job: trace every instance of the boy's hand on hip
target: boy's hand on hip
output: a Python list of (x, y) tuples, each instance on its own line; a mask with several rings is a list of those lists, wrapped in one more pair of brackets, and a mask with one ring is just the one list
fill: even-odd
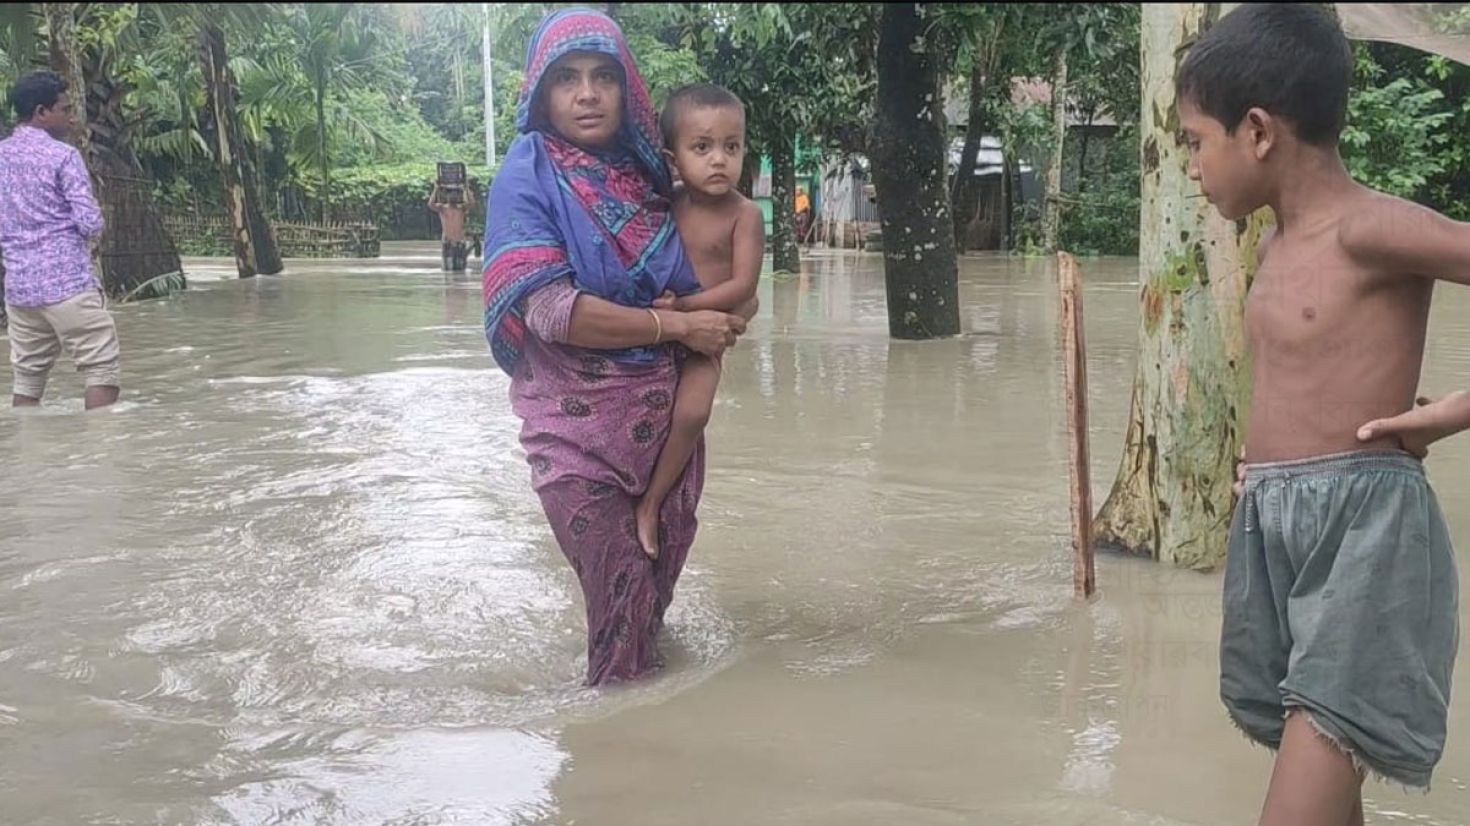
[(1429, 446), (1438, 440), (1470, 428), (1470, 391), (1456, 391), (1436, 400), (1420, 397), (1414, 409), (1396, 416), (1367, 423), (1358, 430), (1358, 439), (1365, 442), (1384, 437), (1396, 437), (1404, 450), (1421, 459), (1427, 456)]

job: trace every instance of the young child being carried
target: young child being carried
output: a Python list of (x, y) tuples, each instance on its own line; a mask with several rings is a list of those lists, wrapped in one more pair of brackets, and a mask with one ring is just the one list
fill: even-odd
[[(736, 313), (753, 302), (765, 247), (764, 220), (760, 208), (735, 189), (742, 172), (745, 148), (745, 115), (743, 103), (732, 92), (717, 86), (702, 84), (683, 87), (671, 94), (661, 114), (660, 124), (666, 152), (682, 183), (672, 202), (677, 227), (703, 291), (683, 298), (662, 297), (654, 307), (684, 311), (713, 310)], [(684, 360), (675, 399), (670, 433), (636, 513), (639, 542), (650, 557), (658, 556), (658, 514), (665, 497), (677, 482), (696, 447), (710, 417), (721, 372), (720, 361), (693, 352)]]

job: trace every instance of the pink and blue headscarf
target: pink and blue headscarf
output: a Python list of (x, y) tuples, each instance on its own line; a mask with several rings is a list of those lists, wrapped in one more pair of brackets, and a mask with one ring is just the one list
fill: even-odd
[[(498, 366), (513, 375), (528, 333), (523, 318), (525, 297), (547, 284), (570, 276), (578, 290), (630, 307), (646, 307), (668, 289), (683, 296), (700, 289), (676, 231), (669, 203), (670, 173), (662, 155), (656, 115), (647, 88), (617, 24), (605, 15), (584, 8), (555, 11), (541, 22), (528, 47), (526, 76), (517, 111), (518, 138), (513, 142), (492, 184), (486, 212), (484, 286), (486, 334)], [(576, 146), (555, 134), (540, 109), (540, 85), (549, 66), (571, 52), (609, 55), (623, 68), (624, 114), (615, 147), (594, 153)], [(659, 350), (649, 347), (603, 353), (624, 362), (652, 362)]]

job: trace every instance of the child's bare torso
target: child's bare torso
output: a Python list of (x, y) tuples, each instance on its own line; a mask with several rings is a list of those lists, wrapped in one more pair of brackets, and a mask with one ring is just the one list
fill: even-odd
[(1272, 238), (1263, 249), (1261, 265), (1247, 299), (1246, 324), (1253, 365), (1253, 394), (1246, 440), (1246, 460), (1252, 462), (1296, 459), (1368, 448), (1397, 448), (1392, 440), (1364, 444), (1357, 439), (1357, 431), (1366, 422), (1399, 414), (1412, 407), (1419, 382), (1433, 281), (1408, 274), (1377, 271), (1350, 256), (1339, 241), (1341, 218), (1354, 210), (1374, 209), (1385, 197), (1364, 188), (1316, 226)]
[(701, 286), (707, 289), (729, 281), (733, 276), (735, 225), (747, 200), (736, 191), (714, 202), (690, 198), (686, 190), (677, 191), (673, 203), (673, 213), (679, 233)]
[(441, 236), (443, 241), (452, 242), (465, 241), (465, 228), (467, 211), (463, 206), (455, 205), (442, 205), (438, 212), (441, 222)]

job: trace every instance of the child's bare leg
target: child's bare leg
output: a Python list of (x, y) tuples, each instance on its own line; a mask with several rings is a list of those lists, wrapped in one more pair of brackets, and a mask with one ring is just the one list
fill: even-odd
[(652, 475), (648, 488), (635, 513), (639, 540), (646, 554), (652, 558), (658, 557), (658, 518), (662, 503), (681, 477), (710, 418), (721, 369), (716, 359), (696, 354), (687, 358), (682, 367), (675, 397), (670, 431)]
[(1288, 714), (1281, 746), (1274, 767), (1259, 826), (1343, 826), (1362, 822), (1361, 801), (1361, 777), (1346, 754), (1321, 736), (1303, 712), (1295, 710)]

